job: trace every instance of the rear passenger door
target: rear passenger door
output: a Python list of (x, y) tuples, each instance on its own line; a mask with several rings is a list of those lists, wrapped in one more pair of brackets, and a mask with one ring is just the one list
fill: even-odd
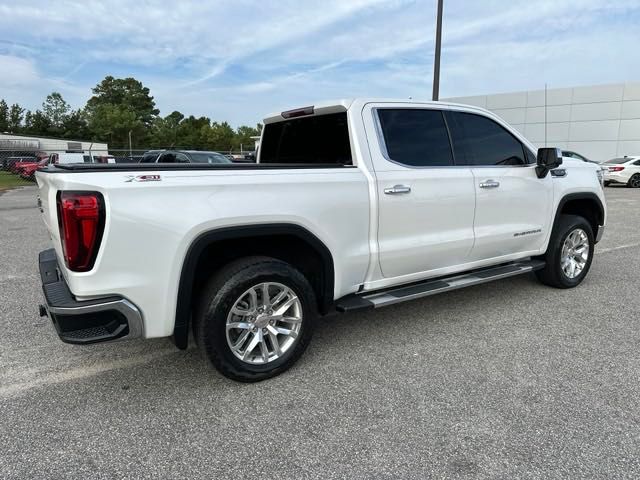
[(475, 202), (474, 182), (470, 167), (455, 167), (447, 129), (442, 111), (429, 105), (413, 106), (381, 104), (372, 106), (363, 112), (366, 119), (373, 119), (376, 134), (369, 142), (376, 183), (378, 207), (378, 231), (379, 261), (382, 274), (385, 278), (407, 277), (404, 282), (435, 275), (439, 269), (454, 269), (458, 265), (466, 263), (473, 244), (473, 222)]
[(542, 246), (551, 224), (553, 193), (552, 174), (540, 180), (535, 171), (535, 155), (521, 141), (495, 120), (482, 114), (465, 111), (449, 110), (446, 116), (451, 135), (456, 162), (470, 166), (473, 175), (476, 194), (476, 208), (474, 224), (475, 241), (470, 260), (480, 261), (517, 254), (525, 255), (537, 252)]

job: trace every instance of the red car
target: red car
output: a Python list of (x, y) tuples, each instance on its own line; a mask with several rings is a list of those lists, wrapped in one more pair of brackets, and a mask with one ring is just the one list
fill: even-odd
[(32, 180), (35, 178), (34, 176), (37, 169), (47, 166), (49, 162), (49, 158), (45, 158), (37, 163), (22, 164), (18, 173), (19, 173), (21, 177), (27, 179)]
[(23, 165), (32, 164), (37, 164), (39, 158), (28, 156), (30, 157), (23, 157), (17, 156), (15, 157), (9, 157), (5, 159), (6, 164), (5, 169), (12, 173), (19, 174), (20, 170)]
[(22, 176), (25, 169), (29, 169), (33, 167), (38, 165), (38, 161), (34, 159), (36, 161), (24, 161), (15, 163), (13, 167), (13, 173), (17, 174), (21, 176)]

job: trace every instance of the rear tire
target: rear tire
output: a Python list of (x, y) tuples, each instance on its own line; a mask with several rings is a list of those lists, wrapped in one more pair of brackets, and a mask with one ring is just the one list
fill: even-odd
[(627, 184), (628, 187), (633, 188), (640, 188), (640, 174), (636, 173), (629, 180)]
[(604, 181), (603, 185), (606, 187), (610, 186), (611, 182), (609, 181)]
[(317, 315), (315, 294), (307, 279), (297, 270), (287, 263), (268, 257), (249, 257), (232, 262), (213, 275), (203, 290), (199, 307), (194, 318), (194, 332), (198, 345), (205, 353), (215, 368), (226, 377), (243, 382), (256, 382), (278, 375), (292, 366), (302, 354), (311, 340)]
[(573, 288), (580, 284), (586, 276), (592, 263), (595, 242), (591, 226), (587, 220), (579, 216), (562, 214), (552, 233), (546, 253), (543, 257), (546, 263), (543, 269), (536, 271), (536, 275), (543, 284), (558, 288)]

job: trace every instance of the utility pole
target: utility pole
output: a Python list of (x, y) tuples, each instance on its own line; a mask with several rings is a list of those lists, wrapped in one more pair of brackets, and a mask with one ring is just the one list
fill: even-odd
[(437, 0), (437, 14), (436, 37), (435, 50), (434, 65), (433, 92), (432, 99), (435, 101), (439, 100), (440, 65), (441, 49), (442, 22), (443, 0)]
[(132, 131), (130, 129), (128, 133), (129, 145), (130, 155), (130, 159), (133, 158), (132, 153), (132, 144), (131, 135)]

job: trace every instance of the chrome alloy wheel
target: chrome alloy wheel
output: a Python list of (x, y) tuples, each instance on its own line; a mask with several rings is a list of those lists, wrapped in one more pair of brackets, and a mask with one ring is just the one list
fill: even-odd
[(571, 279), (578, 277), (584, 269), (589, 258), (590, 248), (589, 241), (586, 232), (579, 227), (569, 233), (564, 242), (561, 254), (561, 268), (565, 276)]
[(303, 311), (301, 302), (294, 292), (282, 283), (266, 282), (254, 286), (247, 290), (237, 299), (228, 315), (226, 323), (226, 337), (228, 345), (235, 356), (244, 362), (251, 364), (266, 364), (278, 359), (293, 347), (300, 332), (303, 319)]

